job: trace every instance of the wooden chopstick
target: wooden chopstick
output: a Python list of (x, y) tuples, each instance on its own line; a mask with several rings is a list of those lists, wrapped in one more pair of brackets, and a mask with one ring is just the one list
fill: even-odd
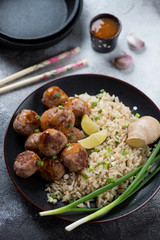
[(29, 78), (26, 79), (19, 82), (14, 83), (0, 88), (0, 94), (8, 91), (11, 90), (36, 82), (40, 80), (44, 80), (50, 77), (55, 76), (62, 73), (67, 72), (80, 67), (88, 65), (88, 61), (85, 59), (82, 60), (65, 66), (55, 69), (52, 70), (36, 76)]
[(51, 64), (60, 60), (68, 57), (72, 55), (74, 55), (80, 52), (80, 48), (78, 47), (75, 48), (60, 54), (51, 58), (34, 65), (24, 69), (9, 76), (1, 80), (0, 81), (0, 86), (1, 86), (16, 79), (26, 75), (39, 69)]

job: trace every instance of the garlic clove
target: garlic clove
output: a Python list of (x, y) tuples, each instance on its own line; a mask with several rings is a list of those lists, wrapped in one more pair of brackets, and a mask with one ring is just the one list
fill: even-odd
[(132, 67), (133, 65), (133, 60), (131, 56), (127, 54), (125, 54), (116, 58), (112, 59), (112, 62), (115, 67), (119, 69), (128, 69)]
[(143, 41), (136, 37), (131, 33), (127, 36), (127, 42), (130, 49), (134, 51), (137, 51), (143, 48), (144, 48), (145, 44)]

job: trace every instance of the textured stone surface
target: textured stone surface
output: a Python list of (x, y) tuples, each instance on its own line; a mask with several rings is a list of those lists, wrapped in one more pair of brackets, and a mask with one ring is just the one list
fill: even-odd
[[(1, 79), (15, 72), (40, 61), (48, 58), (72, 47), (81, 46), (81, 53), (74, 57), (55, 64), (54, 67), (61, 66), (83, 58), (87, 58), (89, 62), (89, 66), (71, 73), (100, 73), (116, 77), (134, 85), (150, 97), (160, 109), (160, 89), (159, 85), (160, 69), (159, 65), (160, 47), (159, 41), (160, 37), (160, 30), (159, 26), (160, 20), (160, 5), (159, 0), (141, 0), (137, 1), (133, 0), (84, 0), (84, 4), (82, 14), (74, 30), (63, 40), (52, 47), (36, 51), (8, 49), (0, 44), (0, 77)], [(101, 240), (105, 239), (110, 240), (152, 240), (156, 240), (160, 239), (160, 192), (145, 206), (127, 217), (111, 222), (99, 224), (87, 224), (82, 226), (70, 233), (65, 232), (64, 228), (68, 223), (53, 217), (44, 218), (40, 218), (36, 209), (22, 197), (13, 184), (6, 169), (3, 153), (3, 142), (6, 129), (10, 119), (14, 111), (25, 97), (43, 83), (37, 83), (18, 90), (16, 90), (0, 96), (0, 134), (0, 196), (0, 240), (47, 239), (54, 239), (58, 240), (67, 238), (73, 240), (79, 239), (90, 240), (98, 239)], [(109, 12), (119, 17), (122, 23), (122, 31), (119, 38), (118, 46), (111, 54), (101, 54), (92, 50), (90, 43), (88, 28), (89, 23), (92, 17), (103, 12)], [(124, 51), (133, 56), (135, 65), (133, 71), (120, 71), (114, 68), (110, 63), (110, 59)], [(128, 47), (126, 41), (126, 37), (131, 31), (140, 38), (144, 40), (146, 44), (146, 49), (143, 53), (139, 54), (132, 52)]]

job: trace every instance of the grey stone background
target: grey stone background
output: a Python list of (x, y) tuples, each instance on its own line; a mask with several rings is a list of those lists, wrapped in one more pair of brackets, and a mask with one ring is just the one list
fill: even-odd
[[(94, 0), (84, 0), (83, 10), (80, 18), (74, 29), (65, 39), (53, 46), (45, 49), (37, 50), (20, 50), (10, 49), (0, 44), (0, 79), (1, 79), (13, 73), (57, 54), (70, 48), (80, 46), (81, 48), (81, 54), (54, 64), (54, 67), (62, 66), (83, 58), (87, 58), (89, 63), (88, 67), (80, 69), (69, 74), (88, 73), (95, 73), (109, 75), (123, 80), (137, 87), (152, 99), (160, 109), (160, 89), (159, 85), (160, 77), (160, 1), (158, 0)], [(15, 110), (24, 98), (43, 83), (36, 83), (20, 89), (4, 94), (0, 96), (0, 240), (39, 239), (54, 239), (58, 240), (63, 239), (73, 239), (95, 240), (93, 239), (122, 240), (156, 240), (160, 239), (160, 193), (157, 194), (149, 203), (139, 210), (129, 216), (116, 221), (98, 224), (87, 224), (82, 226), (70, 233), (65, 232), (64, 228), (68, 222), (52, 217), (46, 218), (40, 218), (38, 214), (38, 210), (23, 198), (13, 184), (10, 178), (5, 165), (3, 153), (3, 142), (6, 129), (11, 117)], [(122, 21), (122, 31), (120, 35), (117, 48), (109, 54), (101, 54), (94, 51), (91, 47), (88, 26), (92, 17), (102, 12), (107, 12), (115, 15)], [(130, 71), (120, 71), (113, 67), (110, 61), (113, 57), (124, 52), (131, 54), (134, 60), (134, 68)], [(135, 35), (144, 40), (146, 44), (146, 48), (144, 52), (140, 54), (130, 51), (126, 42), (126, 37), (131, 31)], [(31, 76), (44, 72), (41, 70)]]

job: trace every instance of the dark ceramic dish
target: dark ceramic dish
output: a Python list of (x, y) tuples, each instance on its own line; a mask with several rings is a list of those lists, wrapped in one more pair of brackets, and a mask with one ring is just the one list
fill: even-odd
[[(27, 108), (35, 110), (40, 116), (45, 110), (45, 109), (41, 102), (43, 92), (49, 87), (55, 85), (61, 88), (70, 96), (87, 92), (92, 95), (96, 95), (100, 89), (104, 89), (112, 95), (113, 94), (117, 95), (123, 103), (133, 109), (134, 105), (138, 107), (138, 113), (142, 115), (150, 115), (160, 120), (160, 111), (154, 103), (144, 94), (136, 88), (129, 84), (115, 78), (107, 76), (90, 74), (85, 74), (81, 75), (74, 75), (60, 78), (52, 81), (39, 88), (26, 98), (16, 110), (10, 122), (5, 136), (4, 147), (4, 152), (6, 165), (11, 178), (17, 188), (28, 201), (29, 201), (40, 210), (47, 210), (64, 206), (64, 203), (58, 202), (55, 206), (51, 204), (47, 203), (47, 198), (46, 193), (44, 190), (46, 182), (37, 174), (27, 179), (18, 178), (13, 169), (13, 164), (16, 157), (20, 152), (24, 151), (24, 144), (25, 138), (20, 136), (14, 132), (12, 125), (15, 117), (22, 109)], [(160, 172), (137, 193), (102, 217), (95, 221), (98, 222), (111, 221), (125, 216), (135, 211), (146, 204), (159, 190), (160, 176)], [(85, 216), (85, 213), (72, 213), (61, 214), (59, 217), (71, 221), (73, 221)]]
[(72, 20), (76, 14), (79, 6), (79, 0), (41, 0), (37, 1), (33, 0), (23, 0), (19, 1), (7, 0), (2, 0), (0, 3), (0, 33), (11, 38), (23, 40), (35, 40), (56, 34), (67, 26)]
[[(115, 16), (108, 13), (101, 13), (103, 14), (96, 15), (91, 21), (89, 27), (90, 35), (91, 39), (91, 43), (94, 50), (101, 53), (106, 53), (110, 52), (114, 50), (117, 44), (117, 41), (122, 28), (122, 26), (120, 20), (116, 17)], [(97, 19), (108, 18), (114, 21), (118, 24), (118, 30), (116, 34), (113, 37), (109, 38), (103, 39), (94, 35), (92, 31), (92, 25)]]
[[(41, 27), (41, 31), (43, 31), (43, 35), (39, 36), (40, 37), (35, 37), (30, 34), (30, 37), (27, 38), (23, 37), (14, 37), (8, 34), (0, 33), (0, 41), (4, 44), (8, 46), (19, 48), (39, 49), (39, 48), (52, 46), (53, 45), (61, 40), (68, 35), (73, 28), (77, 22), (81, 14), (83, 4), (83, 0), (76, 0), (72, 2), (72, 1), (67, 0), (65, 4), (65, 1), (63, 1), (65, 5), (69, 7), (66, 3), (72, 5), (72, 15), (71, 12), (71, 7), (69, 11), (69, 8), (68, 11), (72, 16), (69, 17), (68, 20), (63, 23), (63, 26), (61, 25), (54, 26), (54, 30), (53, 28), (51, 32), (46, 33), (46, 29), (43, 30)], [(57, 14), (61, 15), (64, 12), (59, 8), (56, 10), (61, 12), (56, 12), (56, 14), (51, 13), (56, 17)], [(73, 6), (75, 6), (74, 10)], [(1, 20), (1, 16), (0, 14), (0, 18)], [(38, 30), (38, 25), (37, 28)]]

